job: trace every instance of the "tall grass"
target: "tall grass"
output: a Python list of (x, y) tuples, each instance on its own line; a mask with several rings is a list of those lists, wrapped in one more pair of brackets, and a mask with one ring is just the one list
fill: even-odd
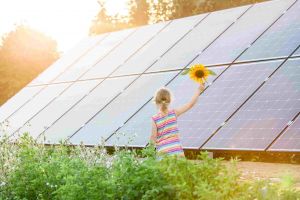
[(300, 192), (293, 188), (291, 177), (287, 177), (282, 183), (271, 183), (267, 181), (241, 181), (240, 177), (235, 165), (237, 161), (233, 161), (229, 166), (222, 164), (221, 159), (215, 159), (209, 158), (207, 153), (202, 153), (198, 162), (174, 157), (167, 157), (161, 160), (156, 159), (154, 148), (150, 146), (141, 152), (125, 150), (118, 150), (112, 154), (108, 154), (103, 146), (96, 146), (92, 148), (81, 146), (70, 146), (63, 144), (55, 146), (47, 146), (35, 143), (33, 139), (26, 135), (15, 144), (11, 144), (5, 139), (1, 142), (0, 153), (0, 199), (18, 200), (23, 199), (106, 199), (174, 199), (206, 199), (210, 200), (225, 199), (300, 199)]

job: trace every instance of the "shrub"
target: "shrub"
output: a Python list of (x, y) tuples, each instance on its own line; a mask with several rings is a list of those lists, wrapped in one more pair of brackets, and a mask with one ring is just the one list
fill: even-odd
[(33, 139), (26, 135), (17, 143), (13, 145), (4, 139), (0, 148), (0, 199), (70, 199), (153, 199), (165, 200), (170, 199), (300, 199), (300, 193), (293, 186), (293, 181), (290, 176), (286, 176), (282, 183), (276, 184), (265, 181), (241, 181), (235, 165), (237, 161), (233, 161), (229, 167), (222, 164), (222, 160), (209, 158), (207, 153), (202, 153), (197, 161), (173, 157), (167, 157), (161, 160), (156, 159), (154, 147), (150, 146), (141, 151), (118, 150), (113, 154), (109, 155), (101, 145), (91, 148), (80, 146), (69, 146), (65, 144), (54, 146), (47, 146), (35, 143)]

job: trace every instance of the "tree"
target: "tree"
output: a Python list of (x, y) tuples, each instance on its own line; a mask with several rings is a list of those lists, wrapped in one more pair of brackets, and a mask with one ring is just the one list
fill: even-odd
[(147, 0), (129, 0), (128, 4), (129, 12), (129, 23), (132, 27), (144, 25), (149, 23), (150, 15), (149, 10), (150, 6)]
[(130, 27), (128, 23), (128, 19), (123, 17), (118, 14), (117, 14), (113, 16), (107, 15), (107, 13), (105, 5), (106, 0), (98, 0), (98, 3), (100, 7), (100, 10), (95, 18), (92, 22), (92, 24), (90, 28), (89, 34), (92, 35), (102, 34), (103, 33), (115, 31), (123, 29), (128, 28)]
[(154, 18), (159, 21), (170, 20), (186, 17), (199, 14), (216, 11), (219, 10), (231, 8), (259, 2), (266, 1), (267, 0), (221, 0), (223, 1), (217, 0), (156, 0), (156, 9), (157, 14)]
[(169, 20), (172, 18), (172, 12), (173, 4), (173, 0), (150, 0), (150, 7), (151, 5), (150, 15), (151, 23), (156, 23)]
[(0, 105), (2, 104), (32, 80), (40, 73), (54, 62), (59, 56), (56, 42), (52, 39), (37, 31), (32, 29), (25, 25), (17, 25), (15, 29), (7, 34), (2, 38), (2, 44), (0, 47), (0, 77), (1, 75), (0, 84)]
[(202, 12), (206, 12), (203, 9), (202, 3), (204, 2), (208, 2), (208, 1), (190, 0), (173, 0), (172, 13), (170, 18), (173, 19), (175, 19), (190, 16), (202, 13)]
[(90, 35), (95, 35), (107, 32), (113, 31), (112, 27), (111, 22), (108, 15), (107, 14), (105, 6), (105, 2), (103, 1), (98, 1), (98, 3), (100, 6), (100, 10), (95, 18), (92, 22), (92, 26), (90, 28)]
[(90, 30), (90, 34), (94, 35), (123, 29), (128, 28), (139, 26), (151, 23), (156, 23), (169, 20), (210, 12), (218, 10), (260, 2), (267, 0), (198, 0), (128, 0), (129, 16), (123, 16), (119, 15), (111, 16), (107, 15), (105, 5), (106, 0), (99, 0), (100, 10), (98, 14), (93, 22)]

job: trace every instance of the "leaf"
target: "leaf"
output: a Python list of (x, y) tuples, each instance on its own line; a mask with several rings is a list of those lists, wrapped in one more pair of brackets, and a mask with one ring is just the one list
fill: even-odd
[(185, 75), (189, 73), (190, 69), (188, 68), (184, 70), (181, 74), (181, 75)]
[(214, 75), (215, 77), (216, 73), (214, 71), (210, 70), (208, 70), (210, 75)]

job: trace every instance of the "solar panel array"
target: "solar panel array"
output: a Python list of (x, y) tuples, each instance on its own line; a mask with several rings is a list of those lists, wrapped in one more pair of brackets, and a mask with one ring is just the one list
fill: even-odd
[(270, 148), (271, 151), (295, 151), (295, 152), (299, 151), (300, 147), (300, 134), (299, 136), (300, 128), (300, 118), (298, 117), (293, 123), (293, 124), (289, 126), (287, 130), (283, 132), (283, 133)]
[(209, 78), (209, 83), (194, 107), (178, 119), (181, 140), (185, 149), (231, 150), (282, 151), (300, 152), (300, 132), (299, 128), (300, 98), (300, 0), (275, 0), (170, 21), (86, 38), (63, 56), (0, 108), (0, 119), (1, 123), (0, 136), (8, 135), (13, 141), (27, 132), (38, 141), (53, 144), (66, 140), (72, 144), (96, 145), (103, 142), (107, 146), (120, 146), (145, 147), (148, 143), (151, 132), (151, 116), (157, 112), (152, 100), (154, 92), (162, 86), (169, 87), (175, 97), (171, 107), (175, 108), (189, 101), (193, 93), (198, 86), (187, 77), (179, 75), (183, 69), (197, 63), (203, 63), (218, 74)]
[(286, 126), (289, 122), (300, 110), (300, 101), (299, 97), (300, 87), (300, 59), (289, 59), (272, 75), (270, 79), (266, 81), (264, 85), (238, 110), (232, 118), (228, 120), (224, 126), (212, 138), (204, 147), (207, 149), (239, 149), (264, 150)]

